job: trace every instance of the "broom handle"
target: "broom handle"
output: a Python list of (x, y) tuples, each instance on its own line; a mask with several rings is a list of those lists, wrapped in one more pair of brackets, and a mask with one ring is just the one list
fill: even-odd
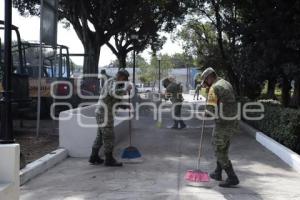
[(132, 131), (131, 133), (132, 129), (131, 116), (131, 101), (130, 97), (131, 99), (130, 90), (129, 92), (129, 100), (128, 98), (129, 106), (129, 143), (130, 145), (128, 146), (132, 146)]
[(204, 134), (205, 118), (205, 113), (207, 106), (207, 101), (208, 95), (207, 95), (204, 108), (204, 113), (202, 121), (201, 134), (199, 148), (198, 161), (197, 166), (197, 170), (201, 169), (200, 168), (200, 166), (201, 160), (202, 152), (203, 138)]

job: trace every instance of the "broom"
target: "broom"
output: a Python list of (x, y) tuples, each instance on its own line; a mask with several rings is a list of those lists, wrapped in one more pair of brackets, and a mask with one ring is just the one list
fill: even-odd
[[(201, 158), (202, 154), (202, 149), (204, 132), (205, 120), (205, 111), (204, 114), (202, 122), (201, 134), (199, 148), (198, 160), (197, 164), (197, 168), (193, 170), (188, 170), (185, 175), (185, 179), (187, 183), (187, 185), (198, 187), (205, 187), (209, 186), (210, 182), (210, 178), (208, 172), (205, 172), (200, 169)], [(207, 101), (207, 97), (206, 99), (204, 111), (206, 110)]]
[[(136, 147), (132, 146), (132, 125), (131, 116), (131, 112), (129, 109), (129, 146), (126, 148), (124, 150), (121, 157), (122, 158), (122, 162), (127, 163), (138, 163), (143, 162), (142, 156), (138, 149)], [(129, 94), (129, 105), (131, 105), (130, 96), (130, 91)]]
[(157, 104), (157, 114), (156, 118), (157, 116), (157, 121), (155, 126), (157, 127), (155, 128), (159, 128), (159, 129), (163, 127), (162, 119), (161, 121), (159, 118), (159, 109), (161, 102), (161, 94), (159, 94), (159, 103), (157, 102), (156, 106)]

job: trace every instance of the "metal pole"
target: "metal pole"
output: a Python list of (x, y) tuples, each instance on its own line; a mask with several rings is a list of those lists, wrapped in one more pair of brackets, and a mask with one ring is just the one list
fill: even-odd
[(159, 86), (159, 93), (161, 93), (161, 61), (159, 58), (158, 62), (159, 66), (159, 75), (158, 80), (159, 78), (159, 84), (158, 82)]
[(136, 53), (135, 48), (134, 46), (133, 55), (133, 80), (134, 88), (136, 83), (136, 77), (135, 79), (136, 75)]
[(11, 32), (12, 20), (12, 0), (5, 0), (5, 20), (4, 53), (4, 63), (3, 84), (2, 82), (3, 87), (3, 91), (1, 101), (0, 99), (1, 105), (1, 123), (0, 142), (1, 144), (5, 144), (14, 143), (13, 128), (12, 124), (11, 105), (11, 93), (12, 65), (12, 54), (11, 50), (12, 46), (12, 36)]
[(63, 51), (62, 53), (62, 47), (60, 47), (59, 52), (59, 73), (58, 77), (61, 78), (62, 78), (62, 72), (63, 64), (63, 60), (61, 59), (63, 59), (62, 55)]
[(0, 68), (1, 66), (0, 70), (3, 70), (2, 67), (1, 63), (2, 59), (2, 42), (0, 37)]
[[(39, 54), (39, 63), (38, 78), (38, 86), (37, 108), (37, 115), (36, 132), (36, 137), (39, 137), (40, 125), (40, 121), (41, 103), (41, 79), (42, 75), (43, 61), (43, 57), (42, 40), (42, 31), (43, 21), (44, 20), (40, 19), (40, 37)], [(42, 0), (41, 1), (41, 8), (43, 8), (43, 5), (44, 1)], [(44, 12), (41, 9), (41, 13)], [(43, 15), (41, 14), (41, 18)]]
[(19, 57), (19, 70), (18, 68), (19, 73), (24, 74), (25, 72), (24, 62), (23, 57), (22, 47), (22, 43), (20, 33), (18, 29), (16, 29), (17, 41)]
[(186, 65), (187, 75), (186, 79), (187, 77), (186, 84), (187, 92), (189, 89), (189, 71), (187, 63)]

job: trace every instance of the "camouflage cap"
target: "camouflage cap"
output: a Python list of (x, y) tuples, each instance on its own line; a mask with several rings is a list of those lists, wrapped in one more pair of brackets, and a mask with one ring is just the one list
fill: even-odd
[(120, 69), (117, 73), (117, 76), (125, 76), (128, 80), (128, 78), (130, 75), (128, 71), (124, 69)]
[(201, 86), (203, 86), (204, 83), (207, 78), (210, 74), (216, 73), (214, 69), (210, 67), (211, 68), (208, 68), (205, 70), (204, 71), (201, 75), (200, 78), (201, 82)]
[(168, 78), (170, 82), (175, 82), (176, 80), (175, 76), (171, 75), (168, 77)]
[(166, 78), (162, 80), (162, 84), (166, 89), (168, 86), (171, 82), (169, 79), (170, 78)]

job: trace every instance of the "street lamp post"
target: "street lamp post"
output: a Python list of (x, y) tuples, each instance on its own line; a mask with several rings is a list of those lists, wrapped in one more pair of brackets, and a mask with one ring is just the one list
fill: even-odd
[(135, 87), (136, 81), (135, 82), (136, 79), (136, 51), (134, 46), (133, 55), (133, 83)]
[(188, 64), (186, 64), (187, 75), (187, 79), (186, 84), (187, 91), (189, 91), (190, 75), (190, 73)]
[(159, 68), (158, 72), (158, 76), (159, 82), (158, 80), (159, 88), (159, 93), (161, 93), (161, 56), (160, 53), (157, 57), (158, 61), (158, 70)]
[(132, 33), (131, 38), (133, 41), (133, 83), (135, 88), (136, 80), (135, 82), (136, 78), (136, 47), (135, 43), (136, 43), (138, 39), (138, 35), (134, 34), (133, 35)]
[(4, 44), (4, 62), (3, 79), (3, 83), (2, 81), (3, 88), (2, 97), (0, 101), (1, 107), (1, 121), (0, 142), (1, 144), (5, 144), (14, 143), (13, 130), (12, 122), (11, 107), (11, 89), (12, 67), (12, 54), (11, 50), (12, 46), (12, 37), (11, 33), (12, 19), (12, 0), (5, 0), (5, 21)]

